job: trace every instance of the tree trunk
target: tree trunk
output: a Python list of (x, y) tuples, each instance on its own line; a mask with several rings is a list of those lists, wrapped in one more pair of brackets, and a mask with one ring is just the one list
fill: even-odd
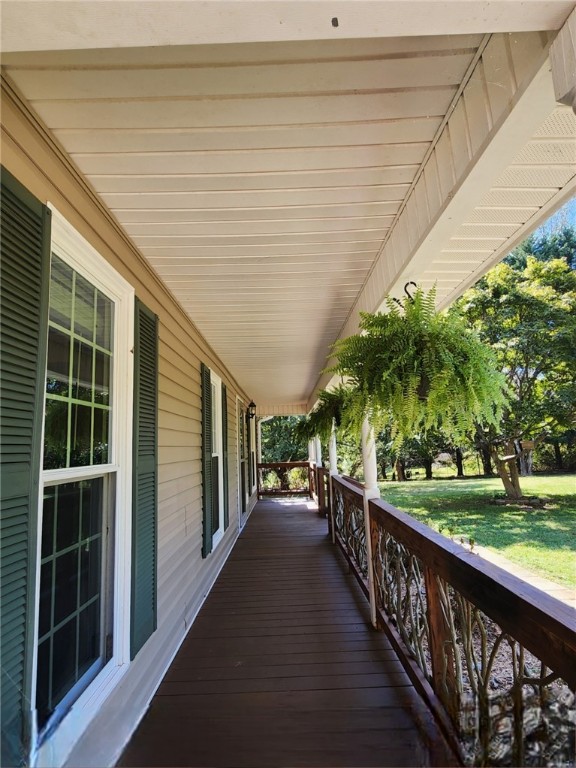
[(427, 480), (431, 480), (433, 479), (432, 470), (432, 459), (428, 458), (424, 459), (425, 476)]
[(381, 472), (382, 478), (383, 480), (387, 480), (386, 465), (386, 461), (382, 461), (381, 466)]
[(533, 454), (533, 450), (523, 450), (521, 442), (515, 439), (514, 443), (514, 447), (517, 454), (517, 464), (520, 476), (524, 477), (532, 475)]
[(406, 481), (405, 468), (404, 461), (397, 459), (395, 463), (395, 472), (398, 482), (402, 482)]
[(484, 475), (489, 476), (493, 476), (494, 473), (492, 465), (490, 448), (487, 446), (480, 446), (479, 453), (481, 458), (483, 469)]
[[(507, 497), (511, 499), (519, 499), (523, 497), (522, 491), (520, 487), (519, 475), (516, 463), (515, 455), (507, 460), (501, 460), (495, 447), (492, 447), (491, 452), (493, 461), (496, 466), (499, 475), (503, 483)], [(507, 446), (506, 450), (510, 449), (511, 453), (514, 446)]]
[(558, 442), (554, 442), (553, 445), (555, 459), (556, 467), (557, 471), (563, 471), (563, 459), (562, 454), (560, 449), (560, 445)]
[(463, 456), (461, 448), (455, 448), (455, 461), (457, 469), (457, 477), (460, 478), (464, 477)]
[(533, 450), (527, 450), (529, 451), (522, 452), (519, 457), (520, 465), (520, 475), (523, 477), (530, 476), (532, 475), (533, 461)]

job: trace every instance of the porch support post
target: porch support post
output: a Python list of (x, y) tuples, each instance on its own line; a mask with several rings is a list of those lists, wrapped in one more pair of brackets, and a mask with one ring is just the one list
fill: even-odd
[(558, 102), (572, 107), (576, 114), (576, 8), (570, 15), (551, 46), (550, 51), (550, 58), (555, 97)]
[(366, 491), (370, 491), (370, 498), (376, 498), (380, 496), (377, 481), (377, 469), (376, 450), (374, 432), (367, 416), (363, 421), (361, 434), (362, 444), (362, 452), (364, 475), (364, 483)]
[(337, 474), (337, 449), (336, 432), (335, 425), (333, 422), (329, 443), (329, 455), (330, 475)]
[(309, 464), (308, 471), (309, 489), (309, 493), (310, 499), (314, 499), (313, 487), (314, 489), (313, 479), (313, 475), (315, 472), (315, 440), (311, 439), (308, 443), (308, 460)]
[(315, 437), (315, 451), (316, 463), (318, 467), (322, 467), (322, 453), (321, 442), (319, 437)]
[(368, 584), (369, 592), (370, 612), (372, 625), (377, 629), (375, 586), (371, 530), (369, 512), (369, 503), (371, 499), (379, 498), (380, 494), (377, 482), (377, 472), (376, 449), (374, 431), (367, 416), (362, 423), (362, 452), (364, 471), (364, 492), (363, 496), (364, 514), (365, 536), (367, 555)]
[(332, 542), (335, 543), (335, 531), (334, 520), (333, 501), (334, 497), (332, 479), (338, 473), (337, 464), (337, 451), (336, 428), (335, 423), (333, 420), (329, 444), (329, 459), (330, 473), (329, 477), (330, 501), (328, 513), (329, 525)]

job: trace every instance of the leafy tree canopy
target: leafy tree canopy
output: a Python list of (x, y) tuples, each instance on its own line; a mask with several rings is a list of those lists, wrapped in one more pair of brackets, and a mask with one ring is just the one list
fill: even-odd
[(298, 424), (302, 421), (302, 417), (292, 416), (278, 416), (261, 422), (261, 441), (262, 459), (264, 463), (290, 461), (304, 461), (308, 459), (308, 453), (307, 440), (298, 435), (296, 431)]
[(535, 256), (527, 256), (525, 268), (503, 263), (497, 266), (458, 300), (451, 311), (465, 316), (477, 331), (480, 337), (494, 349), (500, 369), (505, 373), (512, 397), (506, 412), (502, 432), (508, 438), (536, 437), (572, 426), (576, 407), (576, 274), (563, 259), (538, 260)]
[(554, 259), (562, 259), (570, 269), (576, 269), (576, 228), (565, 225), (553, 232), (537, 234), (533, 234), (524, 241), (505, 258), (504, 262), (515, 269), (522, 270), (526, 268), (529, 256), (544, 262)]

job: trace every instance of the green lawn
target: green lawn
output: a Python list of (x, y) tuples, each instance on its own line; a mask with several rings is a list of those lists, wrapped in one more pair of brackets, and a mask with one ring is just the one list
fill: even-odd
[(540, 476), (520, 479), (524, 494), (549, 498), (548, 509), (523, 510), (489, 504), (495, 494), (504, 493), (500, 479), (476, 478), (457, 480), (410, 481), (405, 483), (387, 482), (380, 485), (382, 498), (438, 531), (441, 527), (443, 535), (451, 535), (458, 541), (462, 535), (467, 542), (471, 536), (477, 544), (493, 550), (533, 572), (561, 584), (576, 587), (576, 476)]

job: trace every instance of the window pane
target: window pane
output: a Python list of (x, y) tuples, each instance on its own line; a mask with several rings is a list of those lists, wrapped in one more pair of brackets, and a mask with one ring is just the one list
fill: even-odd
[(96, 289), (85, 279), (77, 273), (76, 274), (74, 302), (74, 330), (76, 334), (93, 342), (94, 336), (95, 310), (95, 297)]
[(80, 676), (98, 659), (101, 653), (100, 610), (100, 601), (97, 600), (92, 603), (80, 613), (78, 671)]
[(37, 693), (36, 702), (38, 723), (40, 728), (45, 723), (50, 713), (50, 672), (51, 644), (52, 638), (48, 637), (44, 642), (39, 645), (38, 650), (37, 679)]
[(45, 413), (44, 458), (43, 463), (44, 469), (55, 469), (67, 466), (68, 426), (69, 401), (59, 401), (48, 398), (46, 399)]
[(91, 436), (92, 408), (88, 406), (72, 404), (71, 409), (71, 443), (70, 466), (83, 466), (91, 464)]
[(107, 405), (109, 401), (110, 379), (111, 372), (110, 363), (110, 356), (97, 350), (95, 354), (95, 364), (94, 381), (95, 385), (94, 402), (100, 404)]
[(73, 377), (73, 398), (92, 402), (92, 376), (93, 354), (93, 347), (77, 340), (74, 340), (74, 354)]
[(51, 605), (52, 577), (53, 561), (51, 560), (41, 566), (40, 587), (40, 601), (39, 624), (39, 637), (42, 638), (46, 633), (50, 631), (52, 625), (51, 618)]
[(80, 553), (80, 604), (86, 603), (100, 592), (101, 584), (100, 585), (101, 571), (100, 565), (101, 559), (101, 553), (100, 538), (95, 538), (83, 544)]
[(78, 606), (78, 549), (76, 546), (72, 551), (57, 557), (55, 561), (55, 585), (54, 608), (54, 626), (60, 623), (76, 610)]
[(50, 321), (68, 329), (70, 328), (70, 323), (72, 304), (72, 296), (73, 270), (59, 258), (52, 254), (51, 265), (50, 304)]
[(56, 706), (76, 681), (76, 650), (77, 618), (74, 617), (55, 633), (53, 639), (53, 646), (52, 663), (53, 667), (52, 680), (52, 709)]
[(113, 309), (113, 303), (98, 290), (97, 295), (96, 334), (96, 344), (99, 346), (111, 351), (112, 347)]
[(103, 484), (100, 480), (99, 482), (87, 482), (83, 484), (81, 509), (82, 523), (81, 538), (86, 539), (100, 534), (102, 529), (102, 496)]
[(56, 552), (60, 552), (74, 544), (78, 544), (79, 534), (79, 513), (80, 489), (78, 483), (72, 483), (64, 485), (57, 486), (53, 489), (57, 492), (57, 516), (56, 539)]
[(47, 379), (46, 390), (48, 394), (65, 396), (69, 394), (70, 358), (70, 337), (66, 334), (54, 328), (49, 328), (47, 359)]
[(43, 503), (42, 524), (42, 538), (41, 557), (45, 558), (54, 552), (54, 505), (56, 489), (52, 487), (45, 488)]
[(109, 461), (108, 449), (109, 435), (109, 411), (96, 408), (94, 410), (94, 428), (93, 457), (92, 464), (103, 464)]

